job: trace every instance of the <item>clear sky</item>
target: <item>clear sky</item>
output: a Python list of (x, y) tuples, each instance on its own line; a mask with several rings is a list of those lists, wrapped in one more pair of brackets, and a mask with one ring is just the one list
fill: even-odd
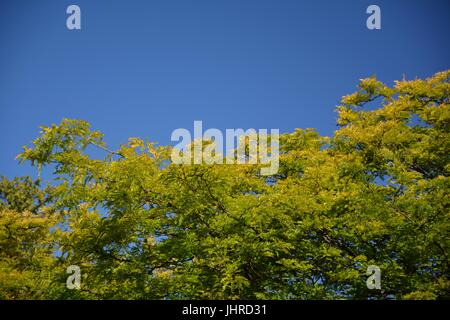
[[(9, 177), (36, 173), (25, 166), (19, 166), (14, 159), (21, 147), (37, 137), (40, 125), (59, 123), (63, 117), (84, 119), (103, 132), (110, 147), (115, 148), (132, 136), (148, 138), (161, 144), (169, 144), (172, 131), (177, 128), (193, 129), (193, 120), (202, 120), (204, 128), (256, 128), (279, 128), (281, 132), (289, 132), (297, 128), (315, 127), (322, 135), (331, 135), (335, 127), (336, 116), (334, 110), (342, 95), (353, 92), (359, 79), (373, 75), (391, 85), (395, 79), (422, 77), (450, 68), (450, 0), (381, 0), (373, 1), (351, 0), (340, 1), (306, 0), (130, 0), (0, 0), (0, 173)], [(82, 29), (70, 31), (66, 28), (66, 9), (71, 3), (81, 7)], [(366, 9), (371, 3), (381, 7), (382, 30), (366, 29)]]

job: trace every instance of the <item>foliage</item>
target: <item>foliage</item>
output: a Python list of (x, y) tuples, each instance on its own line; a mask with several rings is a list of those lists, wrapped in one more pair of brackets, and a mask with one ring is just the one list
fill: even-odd
[[(176, 165), (170, 163), (171, 147), (157, 146), (134, 137), (115, 151), (107, 149), (100, 132), (92, 130), (86, 121), (64, 119), (60, 124), (42, 128), (41, 135), (17, 157), (22, 161), (30, 161), (34, 166), (53, 168), (55, 181), (45, 188), (27, 178), (0, 181), (0, 298), (7, 299), (393, 299), (450, 299), (449, 219), (450, 155), (450, 69), (423, 80), (399, 81), (391, 88), (373, 78), (362, 79), (356, 93), (343, 97), (341, 106), (337, 107), (339, 128), (332, 137), (323, 137), (311, 129), (284, 134), (280, 138), (280, 170), (276, 175), (268, 177), (258, 175), (257, 165)], [(366, 270), (369, 265), (378, 265), (382, 272), (382, 290), (369, 290), (366, 286)], [(80, 265), (82, 276), (80, 290), (68, 290), (65, 285), (68, 265)], [(88, 150), (95, 146), (107, 154), (103, 159), (95, 159)]]

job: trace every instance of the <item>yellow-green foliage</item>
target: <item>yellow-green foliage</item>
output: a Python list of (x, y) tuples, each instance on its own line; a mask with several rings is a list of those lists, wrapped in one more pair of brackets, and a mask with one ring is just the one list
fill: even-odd
[[(39, 167), (50, 166), (57, 180), (45, 189), (27, 179), (1, 180), (0, 189), (0, 298), (13, 299), (42, 298), (83, 299), (330, 299), (337, 298), (360, 299), (450, 299), (450, 204), (450, 134), (450, 70), (424, 80), (398, 81), (392, 89), (373, 78), (363, 79), (356, 93), (344, 97), (337, 111), (339, 128), (332, 137), (322, 137), (314, 129), (298, 130), (280, 137), (280, 171), (270, 178), (258, 175), (257, 165), (170, 165), (170, 148), (132, 138), (117, 150), (108, 150), (100, 132), (90, 130), (89, 124), (83, 121), (64, 119), (61, 124), (42, 128), (41, 135), (18, 157)], [(82, 275), (80, 291), (65, 288), (66, 269), (70, 265), (80, 265)], [(381, 267), (381, 290), (369, 290), (366, 286), (366, 269), (370, 264)], [(93, 158), (89, 148), (95, 148), (106, 154), (105, 158)]]

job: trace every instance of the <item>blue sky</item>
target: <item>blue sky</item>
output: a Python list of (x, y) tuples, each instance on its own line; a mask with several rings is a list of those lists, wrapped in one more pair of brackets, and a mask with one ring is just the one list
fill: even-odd
[[(450, 67), (449, 15), (450, 0), (425, 1), (399, 0), (392, 1), (254, 0), (94, 0), (0, 0), (0, 174), (10, 177), (29, 174), (35, 177), (36, 172), (14, 160), (21, 147), (37, 137), (40, 125), (59, 123), (63, 117), (84, 119), (103, 132), (110, 147), (115, 148), (132, 136), (145, 138), (169, 145), (171, 132), (178, 127), (193, 130), (193, 120), (202, 120), (204, 128), (256, 128), (279, 128), (281, 132), (289, 132), (297, 128), (315, 127), (322, 135), (331, 135), (336, 128), (334, 110), (342, 95), (353, 92), (359, 79), (372, 75), (389, 84), (405, 75), (409, 78), (428, 76)], [(82, 17), (82, 30), (69, 31), (66, 27), (66, 8), (71, 4), (80, 5)], [(382, 29), (370, 31), (366, 27), (366, 9), (371, 3), (381, 7)]]

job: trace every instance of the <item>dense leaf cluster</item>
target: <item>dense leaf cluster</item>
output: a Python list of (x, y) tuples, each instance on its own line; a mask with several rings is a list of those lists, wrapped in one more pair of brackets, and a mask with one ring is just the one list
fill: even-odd
[[(170, 163), (170, 148), (132, 138), (117, 150), (108, 149), (100, 132), (91, 130), (88, 122), (65, 119), (60, 124), (42, 128), (41, 135), (18, 156), (21, 161), (29, 161), (40, 169), (49, 166), (53, 171), (54, 181), (45, 188), (26, 177), (0, 181), (0, 298), (5, 299), (364, 299), (450, 299), (450, 176), (450, 69), (423, 80), (399, 81), (391, 88), (373, 78), (362, 79), (356, 93), (343, 97), (341, 106), (337, 108), (339, 126), (332, 137), (322, 137), (314, 129), (298, 130), (280, 136), (280, 169), (276, 175), (268, 177), (258, 175), (258, 165), (176, 165)], [(80, 291), (66, 289), (66, 268), (70, 265), (80, 265), (82, 275)], [(381, 267), (381, 290), (369, 290), (366, 285), (366, 269), (370, 264)], [(94, 157), (89, 149), (94, 147), (105, 153), (105, 158)]]

